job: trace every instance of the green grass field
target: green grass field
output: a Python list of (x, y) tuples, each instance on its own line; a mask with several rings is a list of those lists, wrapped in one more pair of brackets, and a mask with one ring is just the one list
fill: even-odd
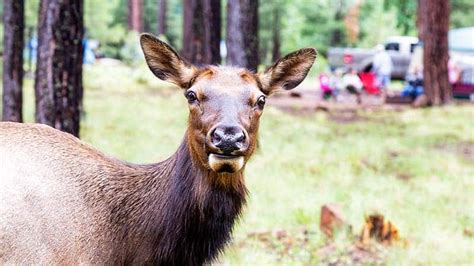
[[(246, 171), (246, 182), (250, 192), (248, 204), (234, 234), (234, 241), (222, 256), (218, 262), (233, 265), (281, 265), (312, 265), (323, 262), (317, 251), (327, 242), (318, 228), (321, 204), (336, 203), (341, 206), (354, 234), (358, 234), (363, 224), (364, 214), (373, 211), (381, 212), (399, 228), (401, 237), (406, 239), (407, 246), (382, 247), (383, 261), (389, 264), (457, 265), (474, 263), (474, 148), (474, 105), (453, 105), (440, 108), (408, 110), (402, 112), (374, 111), (358, 111), (355, 120), (339, 123), (323, 112), (302, 116), (290, 115), (270, 106), (264, 111), (260, 131), (260, 149), (248, 164)], [(85, 115), (82, 121), (82, 139), (108, 154), (131, 162), (150, 163), (164, 159), (172, 154), (182, 139), (185, 130), (187, 113), (186, 101), (179, 90), (155, 79), (144, 66), (132, 70), (125, 67), (95, 66), (85, 68)], [(252, 233), (280, 230), (296, 237), (304, 230), (308, 230), (308, 241), (289, 240), (290, 244), (281, 242), (275, 237), (262, 241)], [(33, 103), (32, 80), (25, 82), (25, 114), (27, 121), (33, 121)], [(350, 236), (340, 234), (335, 241), (337, 248), (330, 261), (335, 261), (344, 254), (344, 249), (352, 240)]]

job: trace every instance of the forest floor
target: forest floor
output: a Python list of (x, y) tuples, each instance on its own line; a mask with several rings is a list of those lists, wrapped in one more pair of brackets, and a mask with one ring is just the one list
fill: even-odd
[(377, 95), (362, 94), (361, 98), (362, 103), (358, 104), (355, 96), (345, 92), (340, 93), (337, 97), (337, 100), (333, 98), (326, 100), (322, 100), (319, 91), (310, 87), (304, 87), (305, 83), (290, 93), (281, 93), (269, 98), (270, 105), (274, 106), (286, 112), (296, 115), (310, 115), (317, 111), (326, 111), (331, 113), (348, 112), (355, 112), (358, 110), (370, 110), (374, 111), (378, 110), (395, 111), (401, 111), (411, 107), (410, 105), (404, 104), (385, 104), (381, 96)]
[[(236, 265), (281, 265), (414, 264), (467, 265), (474, 261), (474, 125), (474, 106), (461, 103), (439, 108), (414, 109), (410, 108), (392, 109), (384, 107), (376, 108), (347, 108), (322, 111), (313, 106), (308, 112), (293, 99), (283, 106), (290, 106), (290, 112), (278, 104), (281, 99), (273, 98), (261, 118), (260, 135), (260, 147), (246, 167), (246, 183), (250, 192), (247, 206), (235, 229), (233, 241), (215, 264)], [(132, 68), (99, 64), (85, 67), (85, 97), (84, 102), (85, 114), (82, 120), (81, 135), (83, 140), (112, 156), (135, 163), (150, 163), (165, 159), (176, 150), (184, 134), (188, 109), (182, 93), (174, 87), (159, 81), (150, 74), (145, 65)], [(381, 213), (398, 227), (401, 242), (390, 246), (378, 244), (362, 247), (356, 243), (364, 225), (364, 215), (373, 212)], [(329, 203), (339, 204), (349, 229), (337, 233), (333, 239), (328, 239), (319, 229), (321, 206)], [(34, 110), (32, 81), (28, 78), (25, 82), (25, 120), (32, 123)]]

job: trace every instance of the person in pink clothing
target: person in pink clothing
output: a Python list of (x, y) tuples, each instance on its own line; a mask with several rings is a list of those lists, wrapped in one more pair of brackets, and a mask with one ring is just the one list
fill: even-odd
[(333, 90), (332, 89), (330, 85), (330, 78), (327, 74), (323, 73), (319, 75), (319, 79), (320, 89), (322, 93), (322, 98), (323, 100), (327, 100), (334, 96)]
[(459, 81), (461, 73), (461, 71), (459, 67), (457, 65), (455, 61), (452, 57), (449, 57), (448, 66), (448, 71), (449, 83), (452, 85)]

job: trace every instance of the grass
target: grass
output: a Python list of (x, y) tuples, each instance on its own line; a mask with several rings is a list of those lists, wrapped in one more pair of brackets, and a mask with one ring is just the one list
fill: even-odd
[[(320, 208), (324, 203), (336, 203), (340, 205), (354, 233), (358, 233), (362, 227), (364, 214), (374, 210), (382, 213), (397, 225), (408, 246), (384, 248), (384, 261), (388, 264), (468, 264), (474, 262), (474, 238), (463, 231), (474, 229), (474, 163), (472, 151), (474, 144), (474, 107), (470, 105), (453, 105), (447, 107), (396, 112), (378, 111), (358, 111), (356, 120), (342, 124), (334, 121), (324, 113), (301, 116), (291, 115), (269, 106), (262, 117), (260, 134), (261, 148), (249, 163), (246, 170), (246, 181), (250, 192), (248, 204), (234, 234), (234, 241), (218, 261), (234, 265), (262, 264), (309, 265), (322, 263), (317, 251), (326, 241), (318, 229)], [(110, 155), (133, 162), (147, 163), (161, 160), (172, 154), (180, 142), (185, 130), (187, 113), (186, 101), (179, 90), (155, 79), (143, 65), (135, 70), (118, 66), (94, 66), (85, 68), (85, 115), (82, 121), (81, 138)], [(303, 227), (309, 231), (309, 243), (302, 245), (292, 244), (282, 256), (283, 244), (279, 242), (271, 246), (249, 235), (256, 232), (280, 230), (296, 235)], [(31, 80), (27, 80), (25, 86), (25, 116), (27, 121), (33, 122), (33, 93)], [(335, 240), (342, 248), (350, 239), (342, 236)]]

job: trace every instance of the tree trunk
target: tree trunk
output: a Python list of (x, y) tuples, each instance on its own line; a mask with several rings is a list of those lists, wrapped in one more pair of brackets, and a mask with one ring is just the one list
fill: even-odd
[(206, 53), (206, 62), (209, 62), (211, 64), (220, 64), (221, 62), (220, 50), (221, 32), (221, 0), (204, 0), (204, 9), (203, 9), (205, 17), (204, 18), (205, 33)]
[(38, 46), (37, 65), (35, 81), (36, 111), (35, 115), (37, 123), (43, 123), (79, 137), (80, 121), (80, 112), (83, 92), (82, 81), (82, 70), (83, 48), (82, 42), (83, 34), (83, 0), (41, 0), (38, 28)]
[(167, 0), (158, 0), (158, 35), (165, 35), (166, 37), (167, 29), (166, 19), (167, 17)]
[(128, 0), (128, 29), (132, 31), (141, 32), (143, 32), (143, 0)]
[(347, 39), (348, 42), (353, 45), (357, 43), (359, 38), (360, 28), (359, 24), (360, 16), (360, 5), (361, 7), (360, 1), (358, 1), (351, 7), (350, 7), (344, 19), (346, 35)]
[(424, 12), (425, 14), (425, 9), (424, 4), (425, 6), (426, 1), (421, 0), (417, 0), (416, 22), (416, 26), (418, 31), (418, 37), (420, 41), (423, 41), (424, 39), (424, 28), (422, 23), (423, 17)]
[(221, 60), (220, 55), (221, 23), (221, 0), (184, 0), (183, 45), (183, 57), (192, 63), (197, 65), (208, 64), (219, 64)]
[(227, 63), (233, 65), (247, 68), (256, 71), (258, 67), (259, 60), (258, 53), (258, 0), (229, 0), (227, 6), (227, 36), (226, 40), (227, 50)]
[[(339, 46), (343, 44), (343, 34), (344, 34), (341, 28), (337, 27), (332, 31), (331, 35), (330, 46)], [(341, 22), (344, 20), (344, 16), (343, 12), (345, 7), (345, 0), (340, 0), (336, 1), (337, 8), (334, 17), (334, 21), (337, 22)]]
[(281, 11), (279, 6), (275, 7), (274, 8), (274, 20), (272, 28), (272, 37), (273, 41), (272, 58), (273, 62), (276, 62), (281, 56), (280, 50), (281, 42), (281, 33), (280, 35), (281, 27), (281, 22), (280, 15)]
[(4, 0), (3, 20), (4, 28), (3, 70), (3, 120), (6, 121), (22, 122), (22, 97), (23, 63), (23, 54), (24, 40), (23, 34), (24, 28), (24, 0)]
[(421, 15), (419, 23), (422, 40), (424, 44), (423, 49), (423, 65), (424, 89), (430, 105), (441, 105), (451, 102), (452, 94), (448, 76), (448, 61), (449, 57), (448, 44), (449, 18), (450, 10), (450, 5), (449, 0), (420, 0), (419, 10), (418, 14)]

